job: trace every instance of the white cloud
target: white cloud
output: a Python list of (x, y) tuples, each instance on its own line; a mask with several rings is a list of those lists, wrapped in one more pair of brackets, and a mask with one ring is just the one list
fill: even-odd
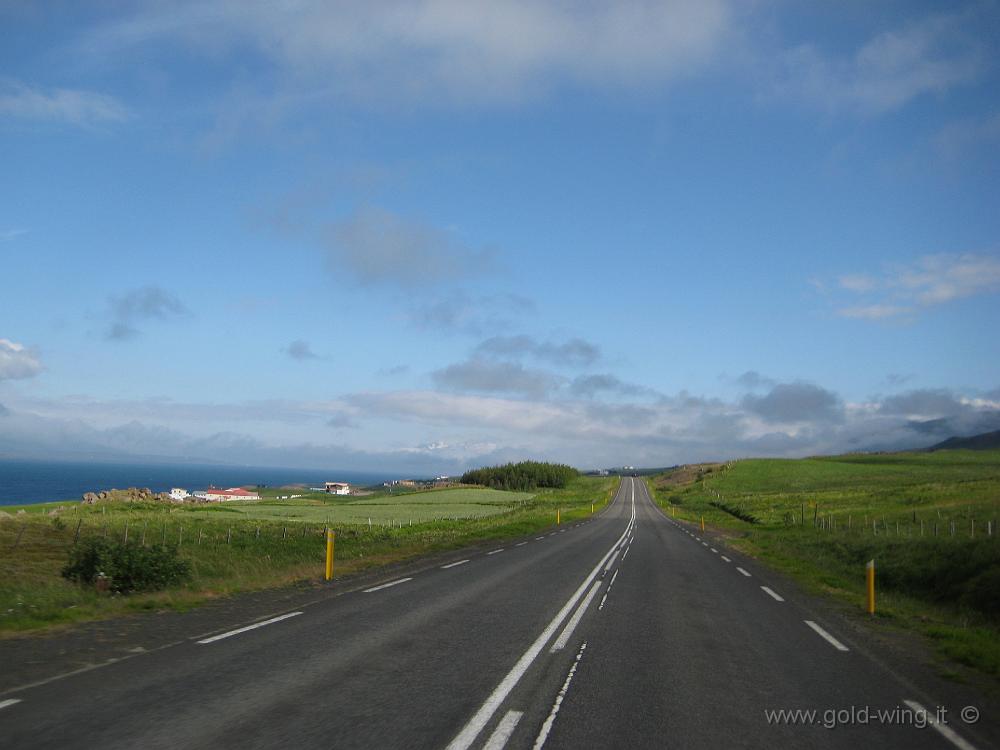
[[(872, 320), (903, 317), (924, 309), (969, 297), (1000, 292), (1000, 257), (993, 255), (971, 254), (938, 254), (919, 257), (909, 265), (889, 266), (880, 277), (865, 275), (840, 277), (841, 286), (847, 291), (869, 297), (861, 304), (848, 304), (839, 308), (836, 313), (843, 317)], [(845, 284), (844, 279), (852, 280)]]
[(1000, 291), (1000, 257), (964, 254), (960, 255), (934, 255), (922, 257), (914, 266), (903, 270), (892, 284), (899, 289), (914, 296), (919, 304), (934, 305), (975, 295)]
[(5, 338), (0, 338), (0, 381), (6, 380), (30, 378), (39, 374), (43, 369), (40, 359), (36, 353), (20, 344)]
[(558, 0), (386, 0), (374, 3), (333, 3), (311, 0), (287, 4), (258, 1), (204, 1), (146, 7), (131, 17), (98, 28), (85, 38), (86, 51), (113, 57), (163, 41), (180, 44), (211, 59), (229, 50), (252, 48), (295, 87), (315, 93), (346, 94), (359, 99), (458, 104), (513, 101), (566, 80), (609, 87), (640, 82), (664, 82), (703, 66), (721, 49), (730, 32), (731, 14), (727, 0), (703, 0), (695, 4), (684, 0), (626, 0), (614, 3), (565, 3)]
[(968, 19), (963, 15), (929, 17), (872, 37), (851, 56), (838, 59), (824, 54), (813, 44), (800, 45), (782, 56), (782, 69), (777, 86), (779, 92), (799, 98), (820, 109), (878, 115), (899, 109), (920, 96), (941, 93), (972, 80), (982, 69), (981, 55), (977, 47), (964, 38), (962, 29)]
[(885, 304), (870, 304), (845, 307), (838, 310), (838, 314), (842, 317), (869, 320), (879, 320), (902, 316), (913, 312), (912, 308), (904, 306)]
[(32, 120), (63, 122), (79, 125), (120, 122), (131, 118), (131, 111), (115, 98), (106, 94), (85, 90), (57, 88), (46, 91), (15, 81), (0, 81), (0, 118), (4, 116)]
[[(277, 401), (218, 404), (185, 404), (167, 400), (113, 401), (71, 399), (7, 402), (1, 411), (0, 450), (13, 454), (66, 455), (75, 452), (109, 455), (154, 455), (192, 460), (233, 460), (264, 465), (325, 466), (393, 471), (416, 465), (447, 472), (491, 461), (530, 457), (561, 460), (583, 467), (631, 463), (652, 466), (745, 455), (796, 456), (852, 451), (925, 447), (953, 435), (968, 435), (1000, 428), (1000, 392), (967, 394), (944, 390), (915, 390), (872, 399), (868, 404), (843, 404), (838, 395), (818, 386), (779, 382), (762, 396), (736, 401), (703, 398), (683, 392), (650, 402), (613, 404), (584, 399), (460, 393), (420, 390), (354, 393), (326, 402)], [(336, 437), (351, 429), (352, 447), (323, 443), (303, 444), (303, 434)]]
[(8, 229), (6, 230), (0, 230), (0, 242), (5, 242), (13, 240), (20, 236), (27, 234), (29, 230), (23, 229)]

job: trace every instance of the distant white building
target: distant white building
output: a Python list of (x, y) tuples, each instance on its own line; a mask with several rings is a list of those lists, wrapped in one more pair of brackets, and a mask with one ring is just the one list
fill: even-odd
[(239, 487), (225, 489), (209, 488), (204, 493), (204, 498), (209, 501), (253, 500), (260, 500), (259, 493), (251, 492)]
[(190, 496), (186, 489), (180, 488), (171, 488), (169, 495), (172, 500), (178, 501), (182, 501)]
[(325, 491), (330, 494), (343, 495), (350, 495), (350, 486), (348, 483), (336, 482), (325, 482)]

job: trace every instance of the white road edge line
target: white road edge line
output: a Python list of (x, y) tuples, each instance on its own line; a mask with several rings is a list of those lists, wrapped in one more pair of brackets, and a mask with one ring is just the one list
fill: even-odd
[(839, 651), (847, 652), (850, 649), (847, 647), (823, 628), (813, 621), (809, 620), (804, 620), (805, 624), (809, 627)]
[(503, 750), (510, 738), (513, 732), (523, 715), (521, 711), (510, 710), (505, 715), (489, 738), (482, 750)]
[(572, 634), (597, 592), (600, 588), (602, 581), (595, 581), (588, 594), (580, 604), (549, 651), (549, 653), (556, 653), (564, 648), (567, 644)]
[(562, 687), (555, 700), (551, 710), (538, 735), (533, 746), (533, 750), (541, 750), (550, 732), (556, 716), (561, 706), (563, 700), (568, 691), (571, 682), (575, 674), (578, 665), (587, 646), (587, 642), (584, 642), (577, 654), (573, 664)]
[(747, 571), (741, 567), (736, 568), (743, 576), (747, 577), (751, 577), (751, 574)]
[(458, 561), (454, 562), (440, 566), (442, 570), (443, 569), (447, 569), (461, 565), (471, 561), (468, 559)]
[(201, 645), (209, 644), (236, 635), (297, 616), (304, 613), (301, 611), (295, 611), (253, 624), (204, 639), (198, 640), (197, 643)]
[(714, 553), (718, 554), (718, 550), (715, 548), (710, 548), (710, 551)]
[(760, 586), (761, 589), (775, 600), (779, 602), (785, 602), (784, 598), (768, 587), (766, 586)]
[(6, 708), (14, 705), (18, 703), (22, 702), (21, 699), (7, 699), (0, 702), (0, 709)]
[(365, 589), (363, 593), (372, 593), (407, 582), (413, 580), (412, 577), (406, 577), (367, 589)]
[(501, 548), (493, 550), (487, 553), (487, 557), (501, 552), (506, 548)]
[(467, 750), (472, 744), (536, 658), (575, 604), (583, 595), (612, 553), (624, 540), (635, 521), (634, 482), (631, 486), (632, 493), (631, 498), (632, 505), (630, 521), (622, 534), (614, 543), (546, 627), (526, 651), (448, 746), (445, 750)]
[(926, 710), (920, 703), (910, 700), (903, 700), (905, 704), (915, 711), (923, 713), (927, 720), (928, 725), (937, 731), (946, 739), (961, 750), (976, 750), (975, 746), (964, 739), (948, 726), (939, 722), (934, 714)]
[(535, 540), (544, 540), (545, 537), (543, 536), (539, 536), (541, 537), (536, 537)]
[(721, 555), (721, 559), (727, 563), (729, 563), (731, 562), (730, 558), (726, 557), (725, 555)]
[(518, 547), (526, 545), (529, 542), (525, 541), (517, 544), (514, 546)]

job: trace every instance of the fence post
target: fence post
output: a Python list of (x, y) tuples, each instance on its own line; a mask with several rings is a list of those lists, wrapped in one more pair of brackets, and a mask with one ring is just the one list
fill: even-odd
[(77, 525), (74, 535), (74, 545), (78, 543), (81, 528), (83, 520), (84, 519), (80, 518)]
[(128, 535), (129, 521), (130, 520), (126, 519), (124, 529), (123, 540), (123, 544), (127, 546), (128, 539)]
[(325, 577), (327, 581), (331, 580), (333, 575), (334, 552), (335, 536), (333, 530), (327, 526), (326, 533), (326, 562)]
[(867, 611), (870, 615), (874, 615), (875, 611), (875, 562), (873, 558), (866, 565), (866, 604)]

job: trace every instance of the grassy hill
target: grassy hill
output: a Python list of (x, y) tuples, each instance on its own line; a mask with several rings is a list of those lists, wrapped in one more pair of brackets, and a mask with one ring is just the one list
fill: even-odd
[(930, 636), (947, 655), (1000, 677), (1000, 539), (996, 533), (1000, 512), (1000, 450), (945, 450), (933, 452), (850, 455), (793, 460), (753, 459), (729, 463), (682, 467), (651, 480), (658, 502), (672, 514), (693, 521), (702, 519), (732, 536), (733, 544), (793, 575), (813, 590), (828, 594), (860, 612), (864, 597), (864, 562), (876, 559), (880, 619), (915, 628)]
[(964, 449), (971, 450), (995, 450), (1000, 449), (1000, 430), (995, 431), (964, 438), (958, 437), (953, 437), (932, 446), (927, 450), (931, 451)]

